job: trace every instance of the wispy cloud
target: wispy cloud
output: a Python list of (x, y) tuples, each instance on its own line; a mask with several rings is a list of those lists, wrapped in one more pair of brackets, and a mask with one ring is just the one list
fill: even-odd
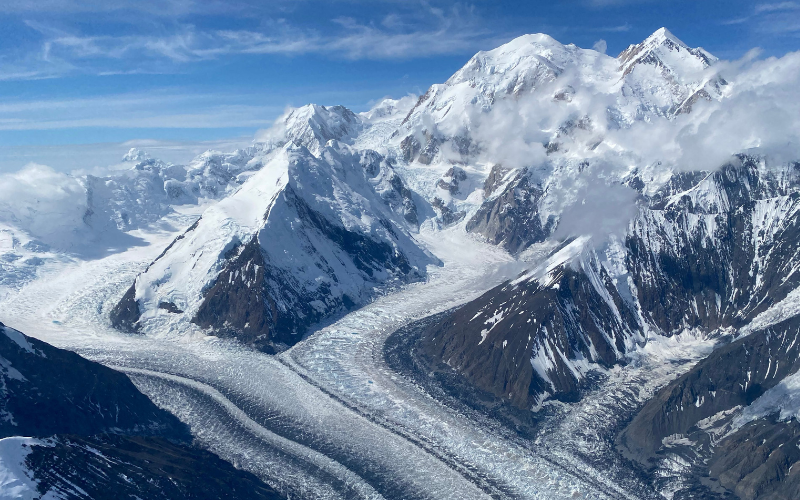
[(758, 33), (765, 33), (775, 35), (797, 34), (800, 33), (800, 2), (792, 1), (783, 1), (785, 2), (763, 3), (755, 5), (752, 9), (751, 14), (721, 21), (720, 24), (726, 26), (743, 25), (748, 24), (751, 30)]
[(754, 9), (755, 13), (759, 14), (767, 12), (775, 12), (789, 10), (796, 10), (800, 9), (800, 4), (796, 2), (791, 1), (787, 2), (769, 3), (764, 3), (756, 5)]
[(21, 101), (15, 102), (6, 101), (0, 105), (0, 130), (47, 130), (83, 127), (151, 128), (190, 128), (261, 127), (269, 124), (284, 107), (259, 103), (254, 97), (213, 94), (195, 94), (183, 93), (178, 89), (168, 92), (133, 93), (75, 99)]
[(258, 29), (201, 29), (191, 24), (180, 24), (146, 33), (115, 35), (95, 35), (59, 28), (37, 21), (26, 21), (26, 26), (40, 35), (41, 41), (37, 49), (21, 59), (0, 65), (0, 79), (18, 79), (53, 76), (72, 72), (109, 73), (168, 71), (176, 65), (240, 54), (278, 54), (290, 56), (308, 54), (320, 54), (330, 58), (354, 60), (410, 59), (469, 52), (491, 47), (509, 39), (483, 27), (480, 19), (470, 8), (456, 7), (447, 10), (426, 6), (424, 12), (417, 12), (412, 20), (397, 14), (388, 15), (376, 22), (366, 22), (347, 17), (334, 18), (322, 34), (318, 29), (296, 26), (283, 19), (260, 20)]
[(585, 0), (585, 2), (588, 6), (597, 8), (612, 7), (617, 7), (634, 4), (640, 4), (651, 3), (656, 0)]
[(725, 20), (721, 21), (720, 24), (724, 26), (738, 25), (743, 24), (749, 21), (752, 18), (749, 16), (745, 17), (742, 17)]
[(621, 25), (602, 27), (597, 30), (598, 31), (616, 33), (626, 32), (630, 31), (633, 27), (628, 23), (626, 23)]
[(116, 0), (112, 1), (104, 0), (4, 0), (0, 5), (0, 12), (8, 14), (17, 14), (21, 15), (38, 14), (54, 15), (91, 13), (96, 14), (117, 13), (121, 11), (139, 12), (160, 17), (172, 17), (196, 13), (212, 14), (222, 12), (229, 12), (233, 10), (241, 10), (254, 7), (245, 5), (242, 1), (204, 0)]

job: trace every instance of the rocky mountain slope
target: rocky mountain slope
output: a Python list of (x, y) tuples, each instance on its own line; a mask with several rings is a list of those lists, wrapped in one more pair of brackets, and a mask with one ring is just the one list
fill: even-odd
[[(571, 401), (580, 396), (580, 385), (588, 372), (626, 363), (627, 355), (654, 335), (671, 336), (688, 330), (697, 335), (734, 335), (770, 308), (787, 300), (798, 287), (800, 207), (799, 164), (772, 166), (758, 158), (742, 157), (718, 171), (690, 177), (701, 180), (687, 189), (670, 192), (680, 181), (669, 182), (658, 196), (642, 199), (638, 216), (632, 220), (624, 237), (596, 248), (582, 237), (563, 247), (542, 266), (502, 285), (458, 310), (425, 332), (421, 346), (427, 356), (453, 369), (483, 390), (522, 408), (538, 408), (547, 397)], [(718, 428), (736, 415), (725, 413), (745, 408), (798, 370), (795, 316), (766, 328), (759, 326), (741, 340), (720, 349), (650, 400), (622, 435), (622, 443), (637, 457), (656, 457), (671, 436), (682, 436), (701, 425), (703, 432), (726, 436), (725, 447), (743, 437), (730, 429), (720, 433)], [(717, 461), (710, 467), (731, 491), (744, 492), (742, 498), (766, 498), (769, 491), (777, 498), (791, 498), (787, 484), (767, 478), (789, 474), (796, 457), (791, 453), (768, 468), (753, 472), (755, 465), (724, 477), (725, 467), (740, 467)], [(771, 425), (778, 434), (791, 431), (791, 416)], [(779, 451), (782, 441), (776, 437), (764, 457)]]
[[(538, 268), (502, 286), (465, 308), (484, 311), (469, 326), (469, 331), (483, 331), (487, 324), (501, 331), (499, 323), (520, 323), (511, 312), (516, 309), (534, 314), (548, 307), (522, 305), (547, 294), (553, 289), (566, 296), (574, 297), (576, 292), (568, 282), (575, 275), (587, 282), (579, 288), (603, 297), (606, 303), (594, 304), (587, 296), (577, 300), (574, 306), (561, 306), (562, 311), (578, 308), (594, 315), (592, 322), (608, 334), (607, 340), (612, 344), (619, 325), (648, 334), (672, 335), (690, 328), (708, 332), (746, 325), (771, 306), (785, 299), (798, 285), (798, 277), (794, 271), (798, 259), (797, 246), (800, 203), (800, 164), (771, 165), (759, 158), (744, 156), (720, 170), (691, 177), (700, 180), (690, 187), (675, 179), (652, 197), (642, 198), (638, 215), (632, 220), (624, 237), (595, 246), (585, 238), (575, 239)], [(484, 340), (485, 335), (470, 335), (462, 322), (457, 335)], [(616, 323), (607, 323), (602, 312), (607, 306)], [(551, 360), (557, 364), (559, 357), (574, 358), (572, 354), (562, 353)], [(514, 304), (510, 310), (503, 304)], [(682, 190), (672, 191), (677, 184)]]
[(190, 321), (221, 336), (234, 337), (272, 353), (298, 341), (310, 326), (365, 302), (374, 293), (373, 288), (425, 278), (426, 266), (438, 261), (416, 244), (409, 231), (416, 223), (414, 201), (387, 159), (371, 151), (356, 152), (346, 145), (331, 140), (316, 157), (304, 146), (291, 142), (274, 154), (270, 162), (248, 180), (238, 192), (205, 211), (199, 220), (172, 244), (137, 279), (112, 313), (112, 324), (130, 331), (146, 330), (167, 321)]
[(3, 397), (0, 412), (0, 469), (3, 480), (2, 495), (8, 498), (53, 498), (74, 499), (123, 498), (228, 498), (232, 495), (242, 498), (282, 498), (254, 476), (237, 470), (214, 455), (192, 446), (188, 428), (171, 414), (155, 406), (125, 375), (25, 335), (0, 323), (0, 381)]

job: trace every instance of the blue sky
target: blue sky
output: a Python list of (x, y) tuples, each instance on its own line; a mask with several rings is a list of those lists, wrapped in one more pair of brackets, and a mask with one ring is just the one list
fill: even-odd
[[(268, 126), (287, 106), (309, 103), (343, 104), (359, 112), (379, 98), (423, 92), (430, 84), (444, 81), (478, 50), (490, 49), (524, 33), (545, 32), (562, 42), (589, 48), (602, 38), (613, 55), (664, 25), (690, 45), (703, 47), (721, 58), (734, 59), (759, 46), (764, 58), (800, 49), (800, 1), (599, 0), (446, 2), (442, 1), (342, 0), (207, 1), (179, 0), (3, 0), (0, 9), (0, 171), (18, 168), (28, 161), (48, 162), (61, 169), (78, 166), (59, 145), (68, 145), (85, 156), (95, 151), (98, 163), (117, 156), (121, 147), (146, 141), (179, 151), (181, 143), (193, 151), (212, 145), (247, 143), (257, 129)], [(85, 144), (104, 144), (91, 151)]]

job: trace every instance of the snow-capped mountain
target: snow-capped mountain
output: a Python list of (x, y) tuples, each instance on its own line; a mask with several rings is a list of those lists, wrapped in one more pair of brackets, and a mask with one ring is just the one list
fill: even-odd
[(622, 241), (616, 238), (601, 246), (601, 255), (585, 237), (575, 239), (534, 270), (487, 293), (430, 331), (427, 351), (490, 391), (523, 406), (531, 406), (545, 394), (572, 398), (589, 362), (607, 366), (620, 362), (651, 334), (672, 336), (688, 329), (707, 333), (745, 326), (770, 306), (786, 298), (800, 283), (792, 270), (800, 261), (796, 248), (800, 218), (800, 171), (798, 164), (771, 166), (759, 158), (743, 157), (719, 171), (694, 177), (699, 182), (674, 193), (668, 187), (640, 208)]
[[(461, 69), (443, 84), (433, 85), (419, 100), (402, 122), (400, 147), (405, 158), (431, 163), (437, 155), (450, 159), (463, 161), (492, 146), (497, 134), (514, 134), (521, 137), (538, 135), (551, 152), (568, 137), (595, 147), (605, 129), (631, 126), (634, 122), (688, 112), (698, 99), (719, 99), (725, 82), (709, 69), (717, 59), (701, 48), (691, 49), (663, 27), (640, 44), (631, 46), (617, 58), (573, 45), (564, 45), (544, 34), (525, 35), (491, 51), (478, 53)], [(490, 112), (497, 107), (499, 116), (511, 109), (528, 108), (528, 115), (517, 123), (504, 123)], [(542, 117), (531, 116), (532, 112), (543, 113)]]
[[(746, 337), (721, 348), (652, 398), (621, 436), (621, 444), (650, 467), (666, 449), (697, 465), (702, 476), (711, 468), (724, 487), (755, 499), (760, 488), (787, 497), (795, 482), (773, 481), (773, 475), (787, 475), (800, 456), (793, 452), (758, 469), (743, 453), (727, 461), (718, 454), (709, 463), (709, 446), (725, 435), (727, 448), (750, 438), (753, 431), (794, 439), (792, 420), (798, 407), (787, 401), (799, 365), (797, 311), (789, 309), (800, 286), (796, 269), (800, 268), (800, 163), (772, 165), (760, 158), (743, 156), (718, 171), (696, 175), (679, 174), (652, 198), (645, 198), (624, 237), (596, 247), (585, 236), (572, 240), (538, 267), (486, 293), (430, 327), (419, 344), (434, 370), (453, 370), (483, 390), (518, 407), (538, 409), (547, 398), (575, 401), (589, 382), (586, 373), (628, 363), (631, 355), (657, 335), (669, 337), (689, 331), (696, 336), (720, 337), (722, 345), (739, 335)], [(766, 456), (775, 453), (785, 441), (775, 438), (761, 450)], [(691, 436), (681, 447), (667, 440), (672, 436)]]
[[(399, 288), (426, 291), (423, 282), (465, 255), (498, 255), (527, 270), (494, 288), (453, 292), (439, 303), (456, 308), (430, 319), (407, 343), (409, 361), (432, 385), (446, 379), (464, 391), (444, 384), (429, 393), (465, 399), (469, 408), (488, 406), (543, 419), (576, 408), (608, 379), (637, 370), (635, 395), (611, 393), (625, 408), (602, 441), (616, 442), (654, 484), (672, 474), (680, 477), (691, 495), (727, 490), (745, 498), (791, 498), (797, 482), (798, 442), (797, 322), (800, 282), (800, 136), (800, 57), (726, 65), (704, 50), (690, 47), (664, 28), (616, 56), (561, 43), (544, 34), (524, 35), (494, 50), (478, 53), (444, 83), (434, 85), (420, 98), (384, 99), (367, 112), (355, 113), (341, 106), (309, 105), (287, 111), (249, 147), (230, 153), (206, 152), (186, 165), (167, 164), (132, 149), (109, 175), (69, 177), (57, 197), (16, 205), (0, 201), (0, 269), (23, 270), (82, 248), (143, 245), (135, 235), (189, 205), (199, 215), (151, 261), (141, 263), (140, 273), (97, 308), (118, 330), (159, 338), (203, 333), (233, 339), (272, 355), (279, 352), (280, 365), (323, 387), (329, 365), (302, 357), (314, 344), (307, 334)], [(673, 359), (655, 383), (643, 372), (660, 345), (678, 345), (689, 340), (716, 346), (709, 356), (692, 367), (687, 359)], [(363, 393), (384, 397), (374, 380), (384, 365), (360, 381), (333, 369), (336, 397), (358, 399), (360, 415), (372, 413)], [(381, 423), (400, 433), (390, 409), (419, 404), (379, 399)], [(478, 473), (483, 490), (500, 497), (506, 485), (493, 483), (497, 470)], [(349, 346), (336, 326), (326, 341)], [(380, 349), (385, 337), (370, 338), (370, 349)], [(468, 476), (474, 465), (471, 455), (461, 471)], [(747, 458), (756, 451), (765, 458), (760, 465)], [(58, 228), (51, 214), (66, 214)], [(436, 460), (465, 463), (446, 454)], [(352, 321), (373, 324), (356, 312)]]
[[(690, 48), (665, 28), (661, 28), (642, 43), (630, 46), (617, 57), (625, 83), (622, 93), (641, 98), (643, 106), (642, 112), (671, 115), (690, 112), (694, 104), (700, 99), (719, 99), (726, 81), (708, 69), (719, 60), (702, 48)], [(665, 82), (657, 85), (659, 77)]]
[(418, 246), (409, 232), (416, 222), (414, 202), (387, 160), (373, 151), (357, 152), (337, 141), (329, 141), (316, 157), (304, 146), (293, 142), (282, 147), (261, 170), (248, 179), (238, 192), (205, 211), (197, 222), (171, 244), (139, 277), (111, 315), (114, 325), (134, 332), (183, 318), (223, 336), (231, 336), (273, 352), (300, 340), (309, 326), (363, 303), (374, 294), (373, 288), (425, 278), (427, 265), (438, 261)]
[(255, 140), (281, 145), (292, 142), (305, 146), (315, 155), (319, 155), (327, 142), (333, 140), (344, 142), (355, 137), (362, 129), (364, 125), (361, 118), (350, 110), (342, 106), (327, 107), (315, 104), (311, 104), (298, 108), (291, 109), (276, 121), (272, 128), (261, 132)]

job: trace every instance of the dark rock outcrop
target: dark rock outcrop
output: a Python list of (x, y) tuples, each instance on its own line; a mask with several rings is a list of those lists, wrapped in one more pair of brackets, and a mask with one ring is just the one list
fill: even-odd
[(371, 150), (361, 152), (361, 162), (371, 182), (374, 186), (378, 194), (391, 211), (401, 216), (407, 223), (416, 228), (419, 226), (417, 207), (414, 201), (413, 193), (406, 186), (403, 180), (394, 169), (392, 161)]
[[(742, 157), (740, 165), (731, 164), (705, 177), (691, 188), (668, 197), (659, 195), (634, 221), (627, 237), (626, 265), (636, 286), (638, 298), (646, 321), (667, 334), (688, 328), (698, 328), (708, 331), (721, 327), (740, 327), (800, 285), (800, 275), (790, 271), (800, 260), (797, 243), (800, 239), (800, 194), (797, 190), (795, 165), (779, 176), (759, 172), (759, 165), (755, 158)], [(682, 173), (665, 188), (665, 192), (691, 183), (697, 176)]]
[(48, 439), (45, 446), (32, 446), (30, 454), (26, 458), (26, 466), (34, 472), (40, 493), (58, 494), (60, 498), (74, 498), (98, 500), (137, 499), (204, 499), (212, 500), (235, 499), (263, 499), (276, 500), (282, 497), (252, 474), (239, 470), (210, 452), (157, 437), (138, 437), (111, 435), (86, 436), (64, 435)]
[(484, 183), (484, 197), (488, 199), (503, 182), (512, 169), (506, 168), (499, 164), (494, 164)]
[(215, 499), (232, 498), (279, 499), (280, 495), (252, 474), (238, 470), (213, 454), (193, 446), (188, 427), (171, 414), (159, 408), (135, 387), (126, 375), (23, 334), (0, 323), (0, 391), (3, 397), (0, 403), (0, 438), (22, 436), (38, 438), (27, 451), (23, 465), (36, 483), (39, 494), (68, 499)]
[(403, 156), (403, 158), (406, 162), (410, 162), (414, 160), (421, 151), (421, 146), (417, 140), (415, 139), (413, 135), (409, 135), (402, 140), (400, 144), (400, 148)]
[[(546, 280), (526, 279), (519, 282), (506, 282), (460, 308), (432, 326), (423, 334), (421, 349), (429, 359), (437, 360), (459, 373), (482, 390), (489, 392), (520, 408), (529, 408), (550, 395), (563, 400), (578, 399), (581, 378), (575, 375), (587, 361), (608, 367), (621, 362), (638, 326), (635, 315), (615, 290), (608, 275), (595, 259), (591, 258), (577, 271), (568, 263), (558, 266)], [(608, 296), (593, 284), (599, 279), (612, 293)]]
[[(136, 299), (136, 280), (128, 289), (121, 299), (112, 309), (109, 315), (110, 322), (113, 327), (121, 331), (128, 333), (140, 333), (141, 329), (140, 321), (141, 317), (141, 311), (138, 303)], [(195, 222), (169, 244), (153, 262), (157, 261), (162, 257), (179, 241), (185, 238), (191, 232), (197, 228), (202, 218), (198, 218)], [(181, 311), (172, 303), (172, 308), (168, 309), (171, 312)]]
[(780, 421), (774, 418), (767, 418), (751, 422), (731, 435), (726, 437), (719, 442), (707, 467), (707, 473), (723, 487), (733, 492), (742, 500), (795, 500), (800, 492), (800, 424), (796, 420)]
[(435, 197), (431, 203), (432, 206), (443, 226), (447, 226), (458, 223), (466, 217), (466, 212), (462, 211), (453, 211), (441, 198)]
[(414, 135), (409, 135), (401, 141), (400, 146), (403, 158), (407, 163), (416, 160), (425, 165), (430, 164), (439, 152), (440, 140), (427, 131), (422, 134), (424, 140), (424, 144), (419, 141)]
[(135, 281), (129, 288), (117, 304), (112, 308), (109, 318), (112, 325), (117, 329), (129, 333), (139, 333), (140, 329), (139, 321), (141, 314), (138, 303), (135, 298), (136, 290)]
[[(539, 212), (539, 202), (544, 193), (540, 186), (533, 184), (524, 168), (517, 173), (514, 179), (508, 183), (503, 191), (484, 202), (472, 218), (467, 222), (466, 231), (481, 235), (490, 243), (501, 246), (510, 252), (517, 253), (527, 248), (534, 243), (544, 241), (555, 227), (555, 220), (542, 221)], [(486, 182), (485, 189), (496, 189), (496, 185), (508, 173), (503, 173), (501, 167), (495, 166)]]
[(467, 179), (467, 174), (461, 167), (451, 167), (437, 183), (437, 187), (448, 192), (452, 195), (460, 194), (460, 183)]
[(172, 415), (160, 409), (138, 390), (126, 375), (85, 359), (75, 353), (57, 348), (7, 327), (0, 326), (0, 375), (2, 379), (3, 397), (0, 403), (0, 413), (7, 418), (0, 418), (0, 436), (20, 435), (32, 437), (42, 437), (65, 433), (84, 435), (106, 433), (152, 435), (183, 439), (189, 439), (188, 428)]
[(311, 326), (326, 321), (367, 302), (377, 293), (376, 288), (417, 280), (425, 276), (427, 265), (438, 261), (415, 241), (410, 232), (418, 227), (416, 198), (393, 169), (393, 160), (369, 150), (357, 151), (331, 140), (316, 157), (305, 148), (295, 144), (284, 146), (273, 169), (262, 169), (236, 193), (208, 209), (208, 215), (176, 239), (139, 276), (111, 313), (111, 324), (124, 332), (143, 332), (158, 327), (160, 321), (192, 321), (214, 335), (233, 338), (272, 354), (298, 342)]
[[(524, 293), (508, 283), (463, 307), (423, 336), (427, 354), (476, 384), (479, 389), (512, 397), (516, 405), (531, 405), (528, 395), (574, 398), (581, 375), (576, 368), (588, 360), (606, 366), (622, 360), (648, 329), (668, 336), (690, 328), (709, 333), (723, 327), (741, 327), (800, 285), (800, 273), (793, 272), (800, 264), (800, 187), (797, 164), (784, 169), (766, 169), (759, 159), (744, 156), (714, 173), (679, 173), (649, 200), (644, 200), (622, 243), (602, 259), (581, 260), (582, 271), (574, 271), (575, 264), (563, 266), (558, 289), (537, 286), (535, 279)], [(552, 225), (542, 225), (536, 204), (543, 192), (530, 182), (525, 172), (505, 173), (496, 166), (485, 187), (490, 196), (466, 228), (483, 235), (491, 242), (517, 252), (549, 235)], [(492, 329), (470, 319), (483, 308), (506, 311), (500, 304), (513, 304)], [(535, 327), (521, 321), (522, 316), (540, 321)], [(660, 438), (678, 431), (669, 426), (669, 433), (658, 436), (653, 446), (660, 446)], [(788, 370), (792, 362), (781, 357), (781, 370)], [(536, 368), (551, 374), (544, 377), (534, 374)], [(484, 342), (479, 335), (483, 329), (490, 331)], [(499, 349), (493, 338), (509, 344)], [(674, 403), (661, 400), (654, 408)], [(548, 352), (547, 361), (536, 357)], [(687, 417), (689, 426), (698, 419)]]
[(659, 391), (643, 408), (621, 434), (618, 441), (642, 461), (647, 461), (661, 448), (663, 439), (674, 434), (685, 434), (701, 420), (738, 406), (746, 406), (789, 375), (800, 369), (800, 316), (794, 317), (717, 349), (688, 372)]
[[(235, 338), (269, 353), (274, 353), (298, 342), (309, 327), (332, 315), (346, 312), (356, 305), (355, 299), (345, 295), (337, 298), (324, 285), (314, 292), (305, 291), (295, 278), (271, 263), (255, 236), (247, 243), (234, 250), (211, 287), (206, 292), (202, 302), (192, 321), (202, 327), (212, 329), (217, 335)], [(310, 207), (289, 188), (283, 195), (287, 203), (293, 205), (308, 229), (331, 241), (352, 260), (359, 272), (368, 278), (379, 272), (389, 272), (399, 277), (408, 277), (415, 272), (405, 256), (386, 243), (336, 225)], [(326, 274), (335, 280), (333, 269)]]

